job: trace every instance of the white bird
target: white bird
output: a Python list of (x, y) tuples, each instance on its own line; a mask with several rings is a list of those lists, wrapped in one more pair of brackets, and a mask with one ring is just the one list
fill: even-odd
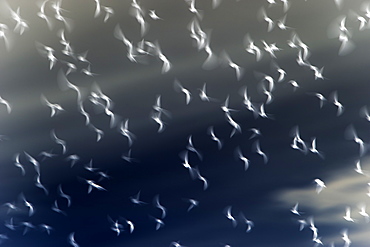
[(225, 208), (224, 213), (227, 219), (229, 219), (232, 223), (233, 227), (236, 227), (237, 223), (236, 219), (232, 216), (231, 212), (232, 208), (232, 206), (229, 206)]
[(163, 112), (153, 112), (151, 115), (151, 119), (153, 119), (159, 126), (157, 132), (159, 133), (163, 132), (165, 128), (165, 124), (161, 118), (161, 113)]
[(96, 4), (95, 10), (94, 17), (95, 18), (99, 16), (101, 11), (101, 7), (100, 0), (94, 0)]
[(26, 152), (23, 153), (26, 155), (26, 156), (28, 160), (34, 167), (34, 168), (38, 175), (40, 175), (40, 164), (36, 159)]
[(81, 101), (79, 101), (77, 105), (78, 106), (78, 110), (81, 114), (82, 115), (85, 117), (85, 124), (87, 127), (90, 123), (90, 117), (89, 113), (87, 113), (83, 106), (83, 102)]
[(323, 106), (323, 104), (328, 100), (320, 93), (309, 93), (307, 94), (312, 95), (319, 99), (319, 104), (321, 109)]
[(52, 230), (53, 230), (53, 227), (50, 226), (46, 224), (40, 224), (39, 226), (42, 230), (47, 232), (48, 235), (50, 235)]
[(94, 188), (100, 191), (108, 191), (105, 188), (97, 184), (92, 180), (85, 180), (88, 185), (89, 185), (88, 189), (88, 193), (91, 193), (92, 189)]
[(346, 229), (341, 232), (342, 234), (342, 238), (344, 242), (344, 246), (342, 247), (349, 247), (351, 245), (351, 241), (348, 236), (348, 230)]
[(360, 156), (362, 156), (366, 153), (367, 149), (367, 147), (365, 143), (362, 139), (358, 137), (357, 133), (353, 126), (354, 125), (350, 125), (346, 128), (345, 132), (345, 136), (347, 139), (352, 140), (357, 144), (359, 145), (359, 152)]
[(163, 227), (164, 227), (165, 224), (164, 223), (161, 219), (155, 218), (154, 219), (156, 223), (156, 230), (158, 230)]
[(263, 19), (266, 23), (267, 21), (268, 27), (267, 31), (269, 32), (273, 29), (275, 24), (273, 20), (269, 17), (268, 17), (264, 8), (261, 8), (260, 12), (259, 13), (259, 17)]
[(53, 117), (60, 112), (64, 111), (64, 108), (59, 105), (60, 104), (51, 103), (48, 100), (42, 93), (40, 97), (41, 98), (41, 102), (45, 105), (51, 109), (51, 113), (50, 117)]
[(244, 222), (247, 226), (246, 233), (249, 233), (252, 229), (254, 226), (254, 222), (246, 218), (242, 212), (241, 216)]
[(208, 188), (209, 184), (207, 179), (201, 175), (198, 169), (196, 168), (194, 168), (193, 171), (194, 171), (193, 173), (193, 177), (194, 179), (198, 179), (202, 181), (203, 183), (203, 190), (206, 190)]
[(11, 16), (14, 21), (16, 21), (16, 25), (14, 29), (14, 31), (19, 31), (20, 36), (21, 35), (23, 34), (25, 30), (29, 29), (29, 27), (26, 21), (22, 18), (21, 19), (20, 12), (20, 8), (18, 7), (16, 11), (14, 11), (11, 9), (9, 9), (11, 13)]
[(74, 247), (79, 247), (79, 246), (75, 240), (74, 234), (76, 233), (73, 232), (71, 233), (70, 233), (68, 238), (69, 240), (69, 244), (73, 246)]
[(26, 172), (25, 171), (24, 167), (20, 162), (20, 154), (18, 153), (14, 155), (14, 164), (15, 166), (20, 168), (21, 170), (22, 175), (24, 176)]
[(302, 214), (298, 211), (298, 207), (299, 203), (298, 202), (294, 205), (293, 209), (292, 207), (290, 211), (294, 214), (299, 216)]
[(124, 124), (122, 121), (120, 127), (120, 132), (123, 136), (127, 137), (128, 141), (129, 148), (130, 147), (131, 147), (133, 143), (133, 141), (136, 137), (130, 130), (129, 132), (128, 126), (128, 122), (129, 120), (127, 119)]
[(96, 142), (98, 142), (103, 138), (104, 134), (104, 132), (100, 129), (96, 128), (93, 124), (89, 123), (88, 126), (91, 130), (95, 132), (97, 136), (96, 138)]
[(361, 164), (359, 159), (356, 163), (356, 168), (354, 170), (358, 173), (362, 175), (364, 175), (364, 171), (362, 169)]
[(49, 193), (45, 186), (41, 183), (41, 176), (38, 174), (36, 177), (36, 179), (35, 186), (41, 189), (45, 192), (45, 195), (48, 195)]
[(201, 160), (202, 160), (202, 156), (200, 152), (194, 147), (192, 140), (192, 136), (191, 134), (188, 138), (188, 143), (186, 147), (186, 149), (197, 154), (198, 158)]
[(149, 10), (149, 16), (154, 20), (160, 20), (163, 19), (159, 17), (155, 12), (155, 10)]
[(234, 134), (238, 131), (240, 134), (242, 131), (242, 130), (239, 124), (232, 118), (230, 114), (226, 113), (225, 115), (228, 122), (233, 128), (232, 132), (230, 133), (230, 137), (234, 136)]
[(158, 113), (162, 113), (169, 117), (170, 117), (170, 113), (166, 110), (161, 107), (161, 95), (158, 95), (156, 98), (155, 104), (152, 106), (154, 110), (158, 112)]
[(23, 236), (24, 235), (31, 229), (33, 229), (36, 227), (30, 222), (22, 222), (19, 224), (24, 226)]
[(126, 223), (129, 227), (129, 232), (132, 233), (134, 231), (135, 227), (133, 222), (129, 220), (126, 219)]
[(59, 206), (57, 202), (57, 200), (55, 200), (53, 206), (50, 208), (57, 213), (63, 214), (63, 215), (67, 216), (67, 214), (59, 208)]
[(236, 154), (238, 159), (239, 159), (244, 162), (244, 170), (246, 171), (248, 169), (250, 162), (248, 158), (244, 156), (243, 155), (241, 151), (240, 147), (237, 147), (235, 151)]
[(0, 96), (0, 104), (1, 104), (5, 105), (7, 110), (8, 114), (10, 114), (12, 110), (12, 108), (9, 102)]
[(255, 152), (261, 156), (262, 156), (263, 159), (265, 164), (268, 162), (268, 156), (261, 150), (259, 140), (258, 140), (254, 142), (253, 147), (254, 152)]
[(70, 161), (71, 163), (71, 167), (73, 167), (80, 159), (80, 157), (79, 156), (75, 154), (72, 154), (68, 156), (64, 159), (67, 161)]
[(46, 3), (50, 0), (46, 0), (44, 1), (40, 4), (39, 5), (40, 9), (38, 13), (37, 11), (37, 16), (44, 20), (46, 21), (44, 22), (46, 22), (49, 29), (52, 30), (53, 26), (53, 24), (50, 18), (51, 17), (48, 17), (45, 13), (45, 9)]
[(366, 106), (363, 106), (360, 110), (360, 116), (364, 118), (369, 122), (370, 122), (370, 115)]
[(63, 140), (58, 138), (55, 133), (55, 132), (54, 128), (52, 131), (51, 129), (51, 136), (53, 140), (56, 144), (58, 144), (62, 146), (62, 153), (65, 154), (67, 150), (66, 142)]
[(91, 66), (89, 63), (88, 66), (85, 68), (81, 69), (81, 73), (83, 73), (88, 76), (93, 77), (98, 74), (91, 72)]
[(118, 220), (115, 220), (115, 221), (110, 217), (108, 215), (108, 219), (111, 223), (112, 224), (110, 229), (118, 234), (117, 235), (118, 237), (123, 229), (123, 225), (118, 222)]
[(31, 217), (35, 212), (35, 210), (33, 204), (26, 200), (25, 196), (24, 196), (22, 192), (21, 197), (22, 201), (23, 200), (24, 205), (28, 208), (29, 212), (28, 216)]
[(82, 103), (83, 91), (77, 86), (71, 83), (68, 79), (65, 74), (61, 69), (58, 74), (58, 82), (61, 89), (65, 91), (66, 90), (70, 89), (74, 90), (77, 94), (77, 101), (79, 104), (81, 109), (82, 107)]
[(183, 160), (183, 163), (182, 164), (185, 168), (189, 170), (189, 173), (192, 178), (196, 177), (195, 176), (194, 169), (189, 163), (188, 158), (188, 152), (187, 151), (180, 153), (179, 157), (180, 156)]
[(62, 187), (61, 183), (58, 187), (58, 195), (61, 197), (66, 199), (67, 200), (67, 204), (69, 208), (71, 206), (72, 200), (71, 196), (68, 195), (64, 193), (62, 189)]
[(206, 83), (204, 83), (202, 89), (199, 89), (200, 93), (199, 91), (199, 96), (202, 101), (207, 101), (209, 102), (214, 100), (208, 96), (206, 92)]
[(300, 225), (300, 226), (299, 230), (302, 231), (306, 225), (307, 225), (309, 224), (305, 221), (307, 220), (301, 219), (299, 219), (298, 222)]
[(102, 6), (105, 12), (104, 20), (102, 21), (107, 22), (109, 18), (110, 18), (114, 15), (114, 11), (113, 8), (105, 6)]
[(318, 195), (325, 187), (326, 189), (326, 187), (325, 183), (321, 180), (317, 178), (315, 179), (314, 180), (315, 184), (316, 182), (316, 191)]
[(285, 25), (286, 21), (286, 14), (285, 16), (278, 20), (277, 21), (277, 26), (282, 30), (286, 30), (291, 28)]
[(188, 212), (194, 208), (195, 207), (199, 205), (199, 201), (192, 199), (187, 199), (187, 200), (190, 204), (187, 210), (187, 212)]
[(364, 204), (360, 204), (359, 207), (360, 209), (359, 214), (364, 217), (367, 223), (369, 222), (370, 217), (368, 213), (366, 211), (366, 205)]
[(124, 43), (127, 48), (127, 57), (131, 62), (135, 62), (136, 63), (137, 61), (135, 57), (137, 56), (136, 52), (132, 44), (124, 35), (119, 25), (117, 25), (114, 30), (114, 34), (115, 38), (119, 39), (120, 40)]
[(174, 83), (174, 87), (175, 91), (184, 93), (186, 97), (186, 104), (188, 105), (190, 103), (191, 99), (191, 95), (190, 91), (182, 86), (180, 82), (176, 79), (175, 79)]
[(244, 42), (247, 47), (245, 49), (247, 52), (256, 56), (256, 60), (257, 62), (260, 61), (261, 57), (262, 57), (262, 53), (260, 48), (254, 44), (254, 42), (251, 38), (249, 34), (246, 34), (245, 39), (244, 37)]
[(122, 159), (130, 163), (134, 162), (138, 162), (137, 161), (134, 157), (133, 159), (131, 155), (132, 150), (130, 148), (125, 155), (124, 153), (121, 157)]
[(130, 201), (133, 203), (137, 205), (141, 205), (146, 204), (146, 203), (140, 200), (140, 195), (141, 191), (140, 191), (134, 196), (130, 197)]
[(222, 141), (215, 135), (213, 126), (210, 126), (207, 130), (208, 134), (210, 135), (212, 140), (216, 142), (219, 150), (222, 148)]
[(351, 211), (350, 207), (346, 207), (346, 211), (344, 216), (342, 217), (347, 221), (352, 222), (356, 222), (355, 221), (351, 216)]
[(315, 137), (312, 139), (311, 146), (309, 149), (309, 151), (315, 154), (319, 155), (319, 157), (322, 157), (320, 158), (324, 159), (324, 154), (323, 156), (322, 152), (318, 151), (316, 147), (316, 137)]
[(166, 212), (167, 212), (166, 208), (162, 205), (160, 204), (159, 199), (159, 195), (156, 195), (154, 198), (153, 202), (155, 207), (161, 210), (162, 214), (161, 217), (162, 219), (166, 217)]
[(244, 68), (243, 68), (232, 61), (228, 54), (224, 51), (222, 55), (224, 62), (230, 67), (235, 70), (237, 80), (239, 81), (242, 77), (244, 73)]

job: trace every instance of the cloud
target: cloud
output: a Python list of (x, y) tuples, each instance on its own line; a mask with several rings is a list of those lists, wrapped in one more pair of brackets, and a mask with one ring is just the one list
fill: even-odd
[[(278, 204), (279, 207), (289, 210), (297, 201), (299, 204), (299, 209), (302, 213), (302, 217), (297, 216), (297, 220), (311, 216), (313, 217), (315, 225), (319, 230), (319, 236), (321, 236), (324, 244), (329, 244), (334, 243), (338, 246), (342, 246), (344, 242), (342, 238), (341, 230), (348, 229), (348, 233), (353, 245), (361, 247), (367, 246), (370, 241), (369, 231), (370, 225), (364, 216), (359, 213), (361, 205), (366, 205), (370, 213), (370, 198), (367, 194), (370, 188), (370, 177), (358, 173), (354, 170), (355, 166), (355, 161), (353, 164), (349, 164), (346, 168), (335, 171), (326, 177), (319, 177), (326, 183), (326, 188), (319, 194), (316, 193), (316, 186), (314, 182), (303, 188), (293, 188), (283, 190), (275, 194), (274, 199)], [(364, 170), (369, 170), (370, 166), (370, 156), (361, 160), (361, 165)], [(348, 222), (343, 217), (348, 206), (351, 210), (351, 216), (355, 222)]]

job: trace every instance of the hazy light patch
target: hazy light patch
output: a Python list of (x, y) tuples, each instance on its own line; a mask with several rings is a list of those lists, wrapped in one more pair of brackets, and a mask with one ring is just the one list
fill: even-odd
[[(342, 247), (343, 242), (341, 230), (348, 229), (348, 235), (352, 242), (352, 246), (367, 246), (370, 241), (369, 230), (370, 232), (370, 225), (369, 220), (359, 213), (361, 205), (366, 205), (366, 212), (370, 212), (370, 198), (367, 194), (369, 190), (370, 177), (358, 173), (354, 170), (356, 162), (353, 162), (353, 166), (349, 165), (347, 168), (335, 171), (329, 177), (319, 177), (324, 181), (326, 186), (319, 195), (316, 192), (316, 184), (313, 182), (304, 188), (294, 188), (281, 191), (274, 196), (274, 200), (279, 203), (279, 206), (289, 211), (297, 201), (299, 204), (298, 211), (301, 212), (301, 216), (296, 215), (296, 220), (305, 219), (312, 216), (314, 220), (315, 225), (319, 230), (319, 237), (322, 237), (323, 244), (329, 244), (333, 243)], [(370, 169), (370, 157), (361, 160), (361, 165), (365, 173)], [(347, 221), (342, 217), (345, 215), (347, 206), (349, 208), (354, 222)], [(333, 229), (342, 229), (337, 232), (328, 234), (321, 233)], [(307, 227), (303, 231), (310, 231)]]

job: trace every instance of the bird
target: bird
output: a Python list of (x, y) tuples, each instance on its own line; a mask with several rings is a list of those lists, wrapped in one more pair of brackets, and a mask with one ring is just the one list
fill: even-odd
[(326, 189), (326, 185), (325, 184), (321, 179), (317, 178), (315, 179), (314, 180), (315, 184), (316, 182), (316, 191), (318, 195), (325, 187)]
[(233, 206), (228, 206), (224, 209), (224, 213), (227, 219), (229, 219), (232, 223), (233, 227), (236, 227), (237, 226), (237, 222), (235, 218), (233, 217), (231, 213), (232, 207)]
[(73, 232), (71, 233), (70, 233), (68, 237), (69, 243), (71, 245), (74, 247), (79, 247), (78, 243), (75, 241), (75, 235), (74, 237), (75, 233)]
[(20, 196), (24, 204), (28, 209), (29, 210), (28, 215), (30, 218), (35, 212), (35, 210), (33, 204), (26, 200), (26, 199), (23, 193), (22, 192), (21, 196)]
[(248, 130), (252, 131), (252, 134), (249, 138), (249, 140), (262, 135), (261, 131), (257, 128), (251, 128)]
[(243, 68), (232, 61), (228, 54), (224, 51), (222, 54), (222, 58), (223, 60), (226, 64), (228, 66), (235, 70), (237, 80), (239, 81), (242, 77), (244, 73), (244, 68)]
[(105, 188), (97, 184), (92, 180), (85, 180), (88, 185), (89, 185), (88, 190), (88, 194), (91, 193), (92, 189), (94, 188), (100, 191), (108, 191)]
[(179, 157), (180, 156), (183, 160), (183, 163), (182, 164), (185, 168), (189, 170), (189, 173), (192, 178), (196, 177), (195, 176), (194, 169), (189, 163), (188, 158), (188, 151), (187, 151), (180, 153)]
[(344, 246), (342, 247), (349, 247), (351, 245), (351, 241), (348, 236), (348, 231), (349, 230), (345, 229), (341, 231), (342, 235), (342, 238), (344, 242)]
[(155, 12), (155, 10), (149, 10), (149, 16), (154, 20), (160, 20), (163, 19), (159, 17)]
[(309, 151), (315, 154), (320, 155), (318, 156), (322, 158), (323, 160), (324, 158), (324, 157), (323, 153), (317, 150), (316, 145), (316, 137), (314, 137), (313, 139), (312, 137), (311, 147), (309, 147)]
[(346, 207), (345, 215), (343, 217), (346, 221), (351, 222), (355, 222), (355, 221), (351, 216), (351, 211), (350, 207)]
[(366, 121), (370, 122), (370, 115), (366, 106), (363, 106), (360, 110), (360, 115), (361, 117), (366, 119)]
[(164, 227), (165, 224), (164, 223), (161, 219), (155, 218), (154, 219), (156, 223), (156, 228), (154, 229), (158, 230), (163, 227)]
[(361, 166), (360, 160), (359, 159), (356, 163), (356, 168), (353, 169), (358, 173), (362, 175), (365, 175), (363, 170)]
[(58, 138), (55, 133), (55, 132), (54, 128), (50, 133), (51, 133), (51, 137), (57, 145), (58, 144), (62, 146), (62, 153), (65, 154), (67, 150), (67, 146), (65, 141), (61, 139)]
[(60, 183), (58, 186), (58, 195), (61, 197), (66, 199), (67, 201), (67, 206), (70, 207), (72, 202), (72, 200), (71, 196), (68, 195), (64, 193), (62, 189), (62, 185)]
[(53, 103), (50, 103), (50, 102), (42, 93), (40, 97), (41, 99), (41, 101), (43, 104), (51, 109), (51, 113), (50, 117), (53, 117), (59, 113), (63, 111), (65, 111), (63, 107), (61, 105)]
[(49, 29), (52, 30), (53, 26), (53, 24), (51, 18), (45, 14), (45, 7), (47, 2), (49, 2), (49, 0), (47, 0), (43, 1), (40, 5), (39, 3), (39, 12), (37, 12), (37, 16), (44, 20), (45, 20), (46, 23)]
[(244, 162), (244, 170), (246, 171), (248, 169), (250, 162), (250, 161), (247, 157), (243, 156), (242, 152), (241, 151), (240, 147), (237, 147), (235, 150), (235, 152), (237, 156), (237, 158)]
[(141, 205), (146, 204), (146, 203), (140, 200), (140, 195), (141, 191), (140, 191), (134, 196), (132, 196), (129, 198), (132, 203), (137, 205)]
[(128, 125), (129, 120), (127, 118), (124, 123), (122, 122), (121, 121), (120, 129), (120, 133), (128, 139), (128, 143), (129, 147), (131, 147), (133, 143), (133, 141), (136, 137), (130, 130), (129, 132)]
[(18, 7), (15, 11), (9, 8), (9, 9), (11, 13), (11, 17), (16, 23), (16, 27), (15, 25), (14, 31), (18, 31), (21, 36), (24, 32), (25, 31), (29, 29), (29, 25), (28, 24), (20, 15), (20, 8)]
[(117, 222), (119, 221), (117, 220), (114, 221), (111, 217), (108, 216), (108, 219), (111, 223), (112, 224), (110, 229), (118, 234), (117, 235), (118, 237), (123, 229), (123, 225)]
[(26, 173), (24, 166), (20, 163), (20, 154), (18, 153), (17, 152), (14, 156), (14, 165), (19, 168), (21, 169), (21, 173), (24, 177)]
[(187, 210), (187, 212), (188, 212), (194, 208), (195, 207), (199, 205), (199, 201), (198, 201), (194, 199), (186, 199), (186, 202), (187, 200), (190, 204)]
[(366, 205), (364, 204), (360, 204), (359, 207), (360, 211), (359, 212), (360, 215), (364, 217), (366, 222), (368, 223), (369, 221), (370, 216), (369, 215), (366, 211)]
[(167, 209), (163, 206), (160, 204), (159, 199), (159, 195), (156, 195), (154, 198), (153, 203), (156, 208), (160, 209), (162, 213), (161, 218), (164, 219), (166, 217)]
[(202, 160), (202, 156), (200, 152), (194, 147), (192, 140), (192, 136), (191, 134), (188, 138), (188, 143), (186, 147), (186, 149), (190, 151), (195, 153), (198, 157), (201, 161)]
[(159, 126), (157, 132), (160, 133), (164, 131), (165, 127), (165, 123), (161, 118), (161, 116), (162, 112), (153, 112), (151, 115), (151, 119), (155, 121)]
[(202, 181), (203, 183), (203, 190), (205, 190), (209, 187), (209, 183), (207, 179), (201, 175), (198, 169), (196, 168), (194, 168), (193, 170), (192, 177), (193, 175), (193, 179), (198, 179)]
[(50, 235), (52, 230), (53, 230), (53, 227), (49, 226), (51, 225), (44, 224), (40, 224), (39, 226), (44, 232), (45, 230), (47, 234)]
[(10, 114), (12, 110), (12, 108), (9, 102), (6, 100), (1, 96), (0, 97), (0, 104), (1, 104), (5, 105), (7, 110), (8, 114)]
[(342, 114), (344, 110), (344, 106), (338, 101), (338, 95), (337, 91), (334, 91), (331, 95), (332, 100), (333, 104), (337, 107), (337, 116), (343, 115)]
[(263, 160), (265, 164), (268, 162), (268, 157), (265, 152), (262, 151), (260, 147), (260, 143), (258, 139), (257, 141), (254, 142), (253, 147), (254, 152), (255, 152), (261, 156), (262, 156)]
[(132, 233), (133, 233), (133, 232), (135, 228), (134, 223), (131, 221), (126, 219), (126, 221), (125, 219), (126, 223), (129, 227), (129, 232)]
[(199, 96), (202, 101), (208, 101), (206, 102), (214, 101), (214, 99), (209, 97), (206, 92), (206, 83), (204, 83), (202, 88), (197, 90), (199, 90)]
[(307, 221), (303, 219), (299, 219), (298, 222), (300, 224), (300, 228), (299, 229), (301, 232), (305, 227), (307, 225), (309, 224), (306, 222)]
[(162, 113), (169, 117), (170, 117), (170, 115), (169, 111), (166, 110), (161, 107), (161, 95), (157, 95), (155, 103), (152, 107), (153, 107), (153, 109), (159, 113)]
[(57, 213), (61, 214), (65, 216), (67, 216), (67, 214), (59, 208), (59, 206), (57, 200), (55, 200), (52, 207), (50, 208)]
[(267, 31), (270, 32), (274, 28), (275, 24), (273, 20), (269, 17), (267, 16), (266, 11), (264, 8), (260, 8), (262, 9), (259, 11), (258, 15), (261, 20), (261, 17), (263, 21), (267, 22), (268, 26), (268, 27)]
[(346, 129), (344, 134), (347, 139), (352, 140), (357, 144), (359, 145), (359, 154), (361, 158), (364, 154), (365, 154), (367, 150), (367, 146), (364, 141), (360, 138), (359, 138), (355, 129), (351, 123)]
[(102, 7), (105, 12), (104, 20), (102, 21), (106, 22), (114, 15), (114, 11), (113, 8), (105, 6), (102, 6)]
[(103, 130), (96, 128), (93, 124), (89, 123), (88, 126), (91, 130), (95, 132), (97, 136), (96, 138), (96, 142), (98, 142), (103, 138), (104, 134)]
[(292, 207), (290, 211), (294, 214), (299, 216), (302, 214), (298, 211), (298, 207), (299, 203), (298, 202), (294, 205), (293, 209)]
[(24, 152), (24, 153), (28, 160), (34, 167), (35, 170), (38, 175), (40, 175), (40, 164), (36, 159), (26, 152)]
[(73, 167), (80, 159), (80, 157), (76, 154), (72, 154), (68, 156), (64, 159), (67, 161), (70, 161), (71, 163), (71, 167)]
[(95, 9), (94, 18), (95, 18), (99, 16), (101, 11), (101, 7), (100, 0), (94, 0), (96, 5)]
[(211, 137), (212, 140), (216, 142), (219, 150), (222, 148), (222, 144), (223, 145), (221, 140), (215, 135), (213, 126), (210, 126), (207, 130), (207, 132)]
[(226, 113), (228, 114), (225, 114), (226, 119), (227, 121), (233, 128), (232, 132), (230, 133), (230, 137), (233, 137), (236, 132), (237, 132), (241, 133), (242, 131), (242, 130), (239, 124), (232, 118), (230, 114)]
[(242, 212), (241, 215), (243, 221), (247, 226), (246, 233), (249, 233), (252, 229), (254, 226), (254, 222), (246, 218)]
[(182, 86), (180, 82), (176, 79), (175, 79), (174, 83), (174, 87), (175, 91), (184, 93), (186, 97), (186, 100), (185, 101), (187, 106), (190, 102), (192, 97), (191, 98), (191, 94), (190, 91)]

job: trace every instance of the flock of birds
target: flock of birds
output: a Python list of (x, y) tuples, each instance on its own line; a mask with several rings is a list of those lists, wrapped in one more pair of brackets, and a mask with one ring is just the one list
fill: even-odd
[[(93, 64), (88, 60), (88, 52), (77, 53), (66, 36), (73, 31), (73, 20), (68, 18), (68, 10), (62, 8), (63, 0), (46, 0), (39, 3), (38, 17), (42, 19), (50, 30), (54, 30), (55, 26), (64, 26), (56, 32), (62, 49), (58, 50), (36, 41), (36, 48), (41, 56), (47, 60), (49, 70), (55, 70), (58, 64), (60, 68), (57, 75), (58, 84), (63, 91), (71, 90), (75, 92), (77, 109), (84, 119), (86, 127), (96, 135), (96, 142), (101, 141), (105, 133), (93, 124), (90, 113), (84, 108), (88, 102), (100, 109), (110, 119), (109, 126), (114, 129), (126, 139), (129, 149), (122, 156), (123, 160), (130, 163), (138, 161), (131, 154), (131, 149), (137, 137), (130, 129), (130, 119), (123, 119), (113, 109), (114, 102), (101, 89), (97, 83), (92, 83), (90, 92), (70, 80), (70, 74), (81, 73), (92, 78), (99, 75), (92, 71)], [(271, 74), (255, 73), (261, 94), (267, 98), (262, 102), (254, 102), (248, 91), (249, 87), (245, 86), (240, 89), (243, 106), (257, 118), (274, 120), (274, 116), (266, 112), (265, 108), (274, 101), (274, 90), (284, 83), (290, 85), (295, 92), (300, 86), (298, 82), (288, 77), (288, 73), (278, 65), (278, 54), (282, 49), (279, 45), (265, 41), (255, 42), (250, 34), (246, 34), (244, 40), (245, 52), (252, 55), (257, 63), (266, 55), (271, 58), (272, 64)], [(129, 61), (136, 64), (144, 63), (149, 57), (154, 57), (162, 64), (161, 73), (168, 73), (172, 68), (171, 60), (162, 50), (159, 43), (144, 39), (149, 28), (147, 18), (157, 21), (167, 21), (153, 10), (146, 10), (138, 0), (132, 0), (128, 11), (139, 25), (142, 40), (136, 43), (128, 39), (118, 23), (116, 24), (112, 36), (122, 42), (127, 51), (126, 56)], [(291, 37), (285, 44), (296, 52), (295, 62), (301, 67), (311, 72), (313, 80), (324, 80), (324, 68), (313, 64), (309, 61), (310, 55), (309, 45), (303, 42), (295, 30), (285, 24), (291, 3), (287, 0), (267, 0), (269, 8), (261, 7), (257, 17), (268, 33), (277, 28), (283, 31), (291, 31)], [(234, 70), (236, 80), (240, 81), (245, 73), (245, 69), (234, 62), (226, 51), (216, 55), (211, 48), (211, 34), (201, 28), (204, 11), (198, 9), (196, 0), (185, 0), (189, 10), (194, 16), (188, 26), (189, 34), (198, 52), (205, 52), (207, 56), (203, 64), (203, 69), (211, 69), (221, 66)], [(43, 151), (37, 156), (24, 151), (14, 154), (14, 164), (20, 171), (20, 175), (25, 176), (29, 170), (26, 162), (31, 163), (36, 175), (34, 185), (49, 195), (48, 186), (43, 183), (42, 160), (51, 159), (59, 155), (65, 155), (65, 159), (72, 167), (82, 160), (78, 154), (69, 153), (68, 141), (62, 139), (53, 128), (50, 133), (51, 140), (62, 149), (59, 153)], [(13, 231), (22, 231), (25, 235), (30, 231), (38, 229), (53, 235), (54, 227), (47, 224), (34, 225), (31, 218), (38, 209), (22, 193), (16, 201), (3, 203), (2, 207), (7, 209), (6, 213), (9, 217), (4, 221), (7, 228)], [(369, 28), (370, 18), (370, 4), (361, 15), (352, 13), (348, 16), (341, 17), (330, 32), (340, 41), (339, 55), (345, 55), (353, 50), (352, 34), (347, 27), (348, 19), (358, 24), (358, 30), (363, 31)], [(11, 36), (18, 34), (19, 38), (30, 29), (29, 22), (22, 17), (22, 7), (15, 8), (7, 7), (12, 21), (8, 24), (0, 23), (0, 39), (9, 51), (13, 48)], [(209, 180), (202, 175), (200, 169), (192, 165), (189, 158), (190, 153), (195, 154), (200, 161), (203, 157), (200, 149), (193, 144), (193, 136), (189, 135), (184, 151), (179, 154), (183, 167), (187, 169), (191, 178), (202, 182), (204, 191), (209, 187)], [(291, 130), (291, 148), (305, 154), (309, 152), (325, 159), (324, 153), (318, 149), (319, 141), (315, 136), (308, 141), (301, 138), (298, 125)], [(87, 187), (87, 194), (96, 191), (109, 192), (101, 183), (111, 177), (107, 173), (93, 166), (93, 160), (84, 165), (84, 169), (96, 175), (96, 179), (79, 178)], [(151, 115), (152, 123), (158, 126), (157, 133), (166, 131), (167, 121), (172, 114), (162, 106), (162, 96), (158, 94), (153, 102)], [(291, 209), (292, 214), (298, 216), (299, 231), (308, 226), (313, 234), (312, 240), (316, 246), (323, 245), (313, 217), (302, 218), (298, 201)], [(68, 216), (67, 209), (73, 206), (73, 198), (64, 191), (62, 183), (57, 188), (58, 197), (51, 206), (51, 210), (58, 214)], [(219, 106), (231, 128), (230, 138), (242, 132), (242, 126), (234, 119), (233, 112), (238, 111), (229, 107), (230, 96), (228, 96)], [(320, 93), (307, 93), (311, 96), (317, 97), (320, 109), (328, 102), (336, 106), (336, 116), (342, 115), (345, 109), (339, 98), (337, 91), (333, 91), (330, 95), (326, 96)], [(111, 225), (110, 229), (118, 236), (124, 231), (131, 233), (135, 231), (135, 222), (122, 217), (115, 219), (108, 216), (107, 220)], [(234, 216), (231, 204), (222, 212), (235, 228), (241, 221), (245, 226), (245, 232), (253, 232), (254, 222), (242, 213), (238, 217)], [(250, 140), (253, 140), (252, 152), (258, 155), (264, 163), (269, 163), (269, 157), (261, 145), (259, 138), (262, 134), (259, 128), (249, 128)], [(105, 24), (116, 14), (113, 8), (101, 4), (100, 0), (95, 0), (95, 11), (92, 15), (94, 19), (102, 17)], [(160, 195), (153, 197), (153, 206), (162, 212), (159, 217), (151, 217), (157, 231), (164, 227), (167, 210), (160, 200)], [(50, 110), (50, 117), (53, 118), (66, 112), (61, 104), (50, 101), (47, 95), (40, 94), (40, 102)], [(345, 136), (359, 146), (359, 158), (367, 152), (365, 142), (358, 136), (354, 127), (349, 125)], [(184, 102), (187, 106), (193, 99), (195, 93), (188, 89), (178, 80), (174, 79), (174, 91), (184, 96)], [(201, 101), (217, 104), (221, 101), (208, 95), (206, 82), (197, 92)], [(214, 126), (210, 126), (206, 132), (220, 151), (225, 143), (216, 135)], [(238, 146), (235, 150), (235, 157), (243, 163), (245, 171), (250, 167), (250, 160)], [(282, 9), (283, 18), (275, 20), (269, 17), (268, 10), (273, 7)], [(8, 114), (12, 114), (12, 100), (0, 97), (0, 103), (5, 106)], [(317, 177), (313, 182), (318, 194), (327, 187), (323, 181)], [(68, 237), (68, 242), (71, 246), (78, 247), (78, 233), (71, 232)], [(137, 206), (148, 204), (140, 199), (140, 191), (128, 199)], [(188, 213), (201, 203), (195, 199), (186, 199)], [(343, 217), (345, 221), (356, 222), (351, 216), (351, 208), (347, 207)], [(341, 233), (346, 247), (352, 243), (345, 228)], [(25, 211), (30, 220), (19, 221), (14, 214)], [(364, 106), (360, 111), (360, 116), (370, 121), (368, 109)], [(362, 205), (359, 212), (369, 223), (369, 216), (366, 210), (366, 205)], [(369, 176), (358, 161), (355, 170), (359, 174)], [(215, 9), (222, 5), (222, 0), (213, 0), (211, 6)], [(0, 234), (0, 239), (5, 242), (8, 238), (7, 234)], [(178, 241), (169, 244), (175, 247), (184, 246)], [(336, 0), (335, 4), (340, 8), (342, 3)], [(370, 198), (370, 186), (368, 195)]]

